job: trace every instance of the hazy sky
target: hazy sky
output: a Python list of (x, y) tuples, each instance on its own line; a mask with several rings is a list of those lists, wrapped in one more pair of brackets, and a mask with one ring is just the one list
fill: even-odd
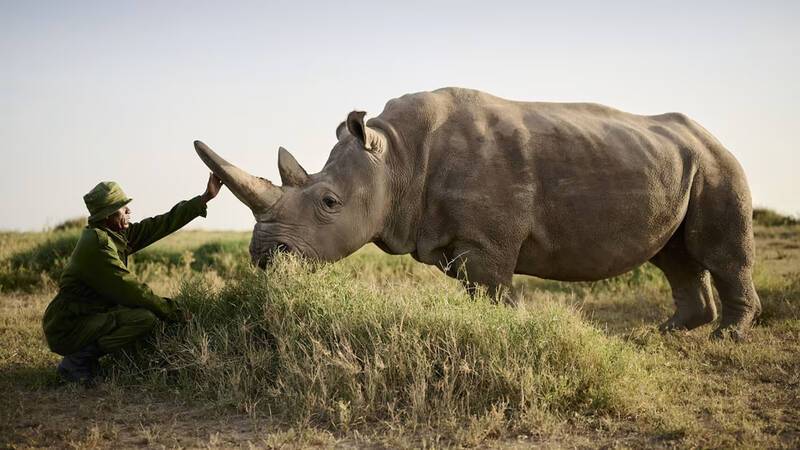
[[(0, 1), (0, 229), (38, 229), (84, 213), (83, 194), (101, 180), (117, 180), (133, 199), (134, 220), (168, 210), (175, 202), (203, 192), (208, 172), (193, 150), (192, 141), (200, 138), (240, 167), (278, 182), (277, 147), (286, 146), (310, 173), (319, 171), (335, 141), (335, 128), (353, 108), (379, 115), (386, 101), (406, 93), (452, 86), (475, 88), (514, 100), (593, 101), (643, 115), (679, 110), (701, 123), (735, 154), (748, 174), (755, 204), (800, 214), (798, 136), (800, 125), (800, 2), (682, 2), (458, 1), (406, 1), (400, 2), (242, 2)], [(196, 228), (250, 229), (254, 221), (250, 211), (225, 190), (210, 206), (208, 219), (192, 222)]]

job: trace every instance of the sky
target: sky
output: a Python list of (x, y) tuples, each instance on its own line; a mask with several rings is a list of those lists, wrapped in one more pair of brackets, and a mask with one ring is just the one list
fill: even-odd
[[(513, 100), (597, 102), (637, 114), (684, 112), (709, 130), (739, 159), (748, 177), (755, 204), (800, 215), (798, 133), (800, 123), (800, 1), (615, 2), (527, 1), (280, 2), (127, 1), (0, 1), (0, 230), (39, 230), (87, 213), (81, 197), (101, 180), (117, 180), (132, 199), (133, 221), (166, 211), (178, 201), (203, 193), (209, 172), (194, 152), (192, 142), (199, 138), (239, 167), (279, 183), (277, 157), (279, 145), (288, 148), (309, 173), (320, 171), (335, 141), (335, 127), (355, 108), (376, 117), (388, 100), (409, 93), (451, 86), (474, 88)], [(189, 227), (209, 229), (252, 229), (253, 215), (225, 189), (209, 206), (208, 218), (195, 220)]]

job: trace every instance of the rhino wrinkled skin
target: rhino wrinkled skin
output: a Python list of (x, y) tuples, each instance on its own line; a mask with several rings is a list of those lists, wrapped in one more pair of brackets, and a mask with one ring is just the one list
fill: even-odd
[(719, 292), (723, 317), (715, 335), (742, 337), (762, 308), (751, 278), (754, 250), (751, 197), (745, 176), (738, 162), (709, 132), (680, 113), (642, 116), (591, 103), (554, 103), (510, 101), (469, 89), (448, 88), (406, 95), (388, 102), (382, 114), (364, 123), (364, 112), (351, 112), (337, 130), (338, 140), (321, 172), (308, 175), (286, 149), (279, 149), (279, 167), (283, 184), (281, 188), (232, 166), (198, 141), (196, 149), (206, 163), (254, 213), (257, 220), (251, 244), (253, 263), (265, 262), (276, 247), (328, 262), (341, 259), (371, 241), (389, 254), (410, 254), (418, 261), (439, 267), (448, 275), (460, 278), (471, 292), (478, 285), (486, 286), (491, 295), (503, 294), (516, 273), (558, 280), (598, 280), (618, 275), (650, 261), (663, 271), (672, 289), (677, 311), (661, 329), (691, 329), (717, 319), (711, 280)]

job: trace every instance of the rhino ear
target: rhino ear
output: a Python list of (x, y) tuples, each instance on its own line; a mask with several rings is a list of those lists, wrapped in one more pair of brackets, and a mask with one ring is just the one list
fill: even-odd
[(346, 120), (346, 124), (348, 131), (362, 142), (366, 142), (366, 127), (364, 123), (364, 117), (366, 113), (362, 111), (353, 111), (348, 114), (348, 116)]
[(336, 136), (338, 140), (342, 140), (341, 139), (344, 133), (347, 129), (346, 122), (341, 122), (338, 126), (336, 130)]
[(299, 164), (289, 151), (280, 146), (278, 164), (281, 178), (283, 186), (301, 187), (309, 181), (309, 176), (307, 173)]
[(348, 116), (346, 122), (347, 130), (354, 136), (363, 143), (365, 150), (375, 153), (379, 153), (382, 152), (385, 146), (384, 138), (378, 133), (364, 124), (364, 117), (366, 113), (361, 111), (352, 111)]

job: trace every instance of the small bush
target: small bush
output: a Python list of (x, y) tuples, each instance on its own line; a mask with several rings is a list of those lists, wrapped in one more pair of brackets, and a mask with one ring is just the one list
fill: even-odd
[(753, 211), (753, 219), (755, 224), (768, 227), (775, 226), (785, 226), (796, 225), (800, 222), (797, 218), (781, 214), (773, 210), (765, 208), (755, 208)]
[(4, 290), (28, 290), (40, 286), (48, 280), (57, 281), (61, 274), (80, 236), (80, 229), (71, 229), (64, 231), (47, 233), (45, 238), (36, 245), (11, 255), (3, 263), (4, 267), (0, 276), (0, 287)]
[(216, 241), (204, 244), (197, 248), (193, 253), (193, 261), (191, 265), (192, 269), (199, 271), (212, 268), (222, 275), (230, 275), (236, 273), (239, 269), (249, 266), (250, 257), (247, 246), (248, 242), (238, 241)]
[(267, 272), (247, 270), (215, 292), (199, 279), (183, 285), (179, 297), (195, 315), (191, 325), (178, 329), (166, 329), (156, 337), (156, 346), (122, 369), (122, 375), (146, 374), (153, 383), (250, 410), (254, 407), (291, 422), (324, 424), (338, 431), (383, 421), (442, 427), (467, 421), (500, 423), (501, 428), (532, 428), (541, 417), (562, 418), (576, 414), (595, 415), (647, 416), (656, 409), (667, 407), (646, 364), (646, 357), (617, 338), (609, 337), (583, 321), (573, 308), (553, 303), (537, 309), (509, 308), (492, 304), (485, 298), (470, 299), (456, 283), (396, 284), (389, 295), (358, 283), (342, 265), (311, 266), (283, 254)]
[(80, 229), (86, 227), (88, 223), (88, 217), (78, 217), (76, 218), (68, 219), (58, 224), (52, 228), (52, 231), (64, 231), (76, 229)]
[(247, 248), (247, 242), (237, 241), (213, 241), (202, 244), (195, 248), (188, 248), (183, 250), (154, 246), (143, 250), (129, 257), (129, 266), (133, 272), (138, 272), (144, 270), (152, 270), (152, 266), (162, 266), (162, 269), (168, 270), (186, 266), (195, 271), (213, 270), (223, 276), (233, 275), (238, 271), (249, 266), (249, 256)]
[(129, 268), (132, 269), (140, 265), (162, 265), (168, 267), (174, 267), (181, 266), (185, 261), (185, 252), (176, 251), (168, 249), (164, 249), (157, 247), (151, 247), (129, 256)]

